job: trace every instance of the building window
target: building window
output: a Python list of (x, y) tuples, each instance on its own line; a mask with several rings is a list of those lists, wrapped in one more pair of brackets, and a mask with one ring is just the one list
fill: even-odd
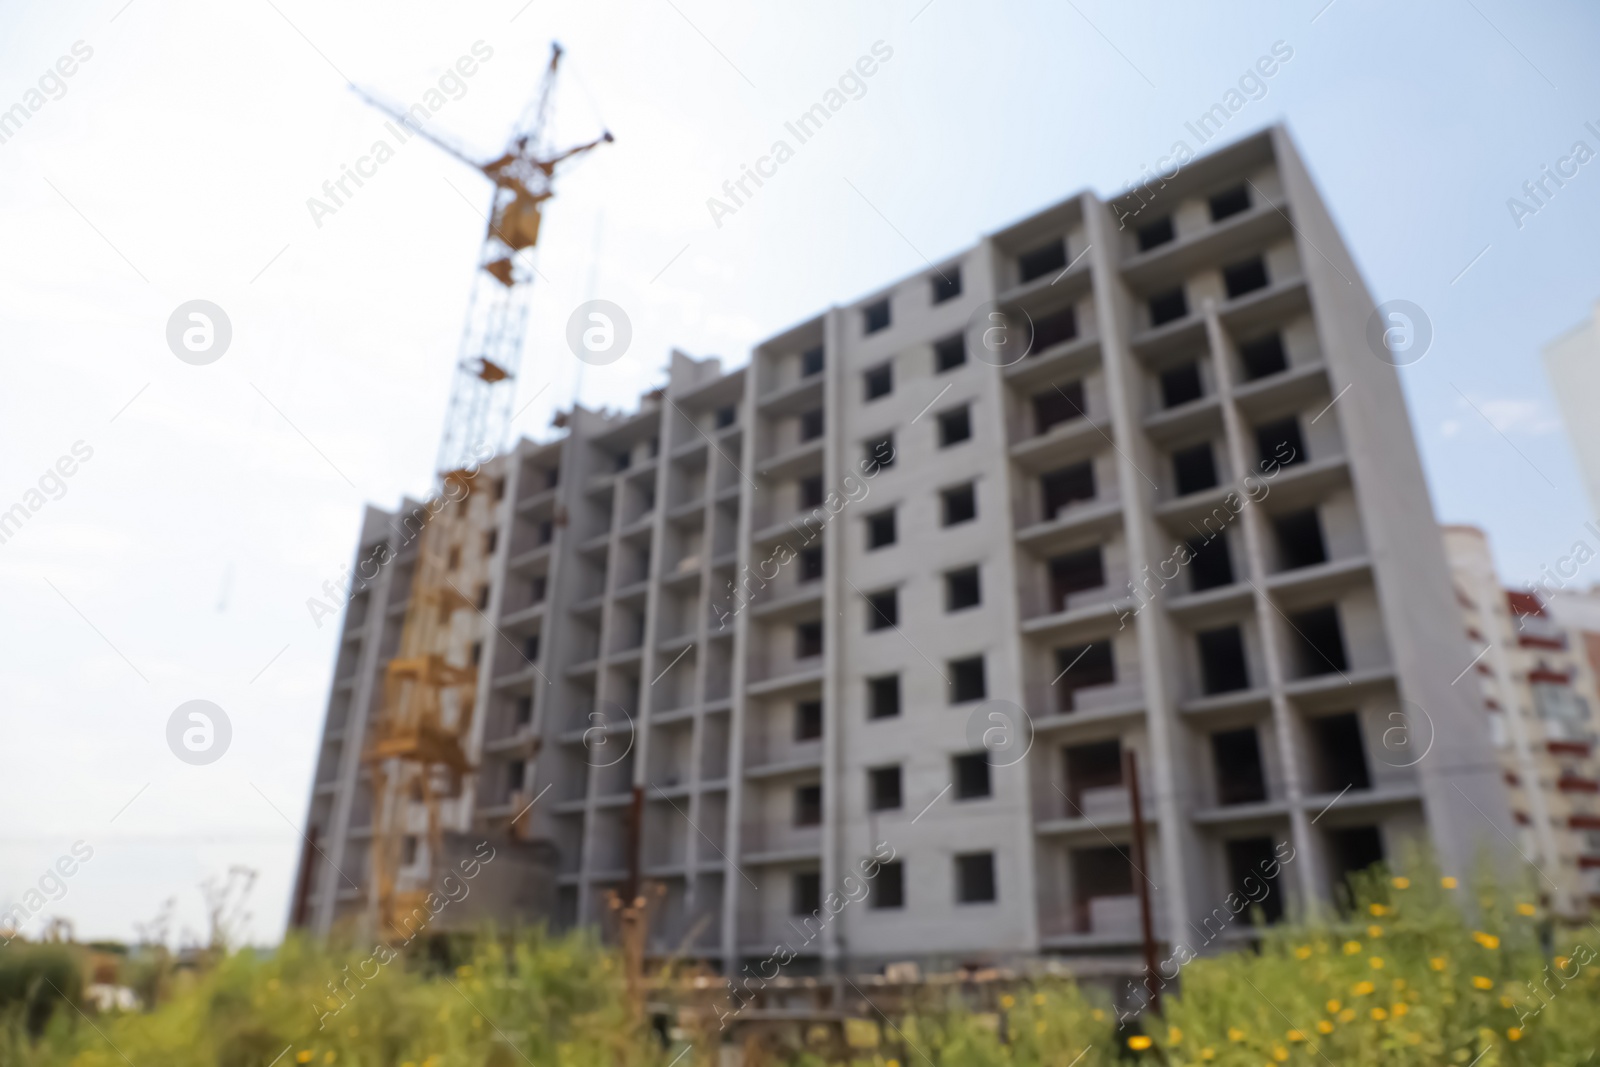
[(794, 813), (793, 822), (796, 827), (807, 827), (820, 825), (822, 818), (822, 787), (818, 784), (797, 786), (794, 791)]
[(482, 653), (482, 641), (472, 643), (470, 654), (471, 658), (471, 662), (475, 667), (481, 663)]
[(416, 863), (419, 855), (419, 838), (415, 835), (406, 835), (402, 840), (402, 851), (401, 866), (410, 866)]
[(863, 310), (864, 333), (869, 335), (885, 329), (891, 324), (890, 303), (887, 297), (866, 306)]
[(822, 436), (824, 429), (824, 410), (819, 408), (800, 415), (799, 421), (799, 437), (801, 442), (808, 442)]
[(794, 717), (794, 739), (799, 742), (821, 738), (823, 732), (823, 706), (821, 701), (811, 700), (796, 702)]
[(541, 641), (541, 635), (536, 633), (526, 637), (523, 644), (522, 655), (529, 664), (537, 663), (539, 657)]
[(548, 521), (540, 522), (538, 533), (538, 544), (541, 546), (549, 544), (553, 539), (553, 533), (554, 527), (552, 522)]
[(960, 266), (950, 266), (939, 272), (931, 279), (932, 299), (933, 304), (939, 304), (959, 296), (962, 292), (962, 278)]
[(506, 479), (502, 477), (494, 480), (493, 485), (493, 500), (498, 501), (504, 499), (506, 488)]
[(952, 757), (952, 778), (955, 787), (954, 791), (956, 800), (980, 799), (992, 796), (988, 752), (984, 751), (960, 755)]
[(820, 910), (822, 901), (820, 873), (814, 871), (796, 872), (793, 876), (791, 886), (791, 914), (798, 916), (813, 916)]
[(560, 473), (558, 468), (548, 468), (545, 473), (545, 489), (551, 489), (557, 487), (559, 484)]
[(972, 520), (976, 517), (976, 504), (975, 483), (944, 489), (941, 494), (944, 526), (950, 526)]
[(1239, 348), (1239, 356), (1247, 380), (1255, 380), (1285, 370), (1288, 366), (1280, 334), (1273, 334), (1241, 344)]
[(627, 451), (623, 451), (615, 454), (613, 457), (613, 470), (619, 472), (623, 471), (628, 469), (631, 463), (631, 452)]
[(1255, 433), (1259, 454), (1263, 464), (1274, 461), (1285, 467), (1306, 461), (1309, 457), (1302, 438), (1297, 417), (1291, 417), (1256, 427)]
[(1050, 242), (1021, 254), (1018, 258), (1020, 282), (1025, 283), (1062, 269), (1067, 265), (1065, 237), (1059, 237)]
[(1189, 564), (1191, 591), (1200, 592), (1233, 584), (1234, 578), (1226, 533), (1220, 532), (1208, 538), (1194, 538), (1186, 542), (1186, 547), (1192, 557)]
[(992, 852), (958, 854), (954, 857), (958, 903), (976, 903), (995, 902), (996, 892), (994, 870), (994, 857)]
[(898, 717), (901, 709), (899, 676), (895, 674), (868, 679), (868, 719), (875, 720)]
[(733, 404), (716, 409), (715, 418), (715, 428), (719, 430), (732, 426), (736, 420), (736, 408)]
[(515, 727), (522, 727), (532, 724), (533, 703), (531, 696), (522, 696), (515, 699), (513, 717)]
[(447, 557), (447, 569), (451, 571), (457, 570), (460, 565), (460, 551), (459, 547), (453, 547), (449, 549)]
[[(1241, 897), (1253, 900), (1260, 909), (1265, 923), (1272, 924), (1280, 921), (1284, 914), (1282, 894), (1277, 890), (1276, 876), (1268, 876), (1267, 871), (1279, 871), (1281, 866), (1276, 860), (1275, 843), (1269, 836), (1226, 841), (1225, 849), (1230, 882)], [(1259, 899), (1250, 891), (1252, 884), (1258, 888), (1264, 884), (1268, 890)]]
[(1075, 339), (1078, 334), (1074, 307), (1068, 306), (1055, 312), (1041, 316), (1034, 320), (1031, 352), (1037, 354), (1059, 344)]
[(945, 577), (946, 607), (947, 612), (959, 611), (978, 606), (981, 602), (980, 572), (978, 566), (973, 566), (946, 573)]
[(1043, 475), (1040, 481), (1043, 500), (1043, 511), (1046, 522), (1055, 519), (1061, 510), (1079, 501), (1092, 500), (1097, 495), (1092, 462), (1084, 461)]
[(822, 373), (824, 367), (824, 347), (819, 345), (804, 351), (801, 355), (801, 379), (808, 378)]
[(1123, 751), (1120, 739), (1114, 739), (1066, 747), (1062, 751), (1064, 776), (1066, 785), (1067, 816), (1074, 818), (1094, 817), (1088, 811), (1100, 814), (1108, 807), (1114, 806), (1113, 810), (1121, 810), (1127, 796), (1123, 778)]
[(897, 538), (895, 509), (886, 510), (866, 517), (867, 539), (867, 549), (871, 550), (894, 544)]
[(484, 551), (486, 556), (491, 556), (495, 553), (498, 543), (498, 530), (489, 530), (484, 537)]
[(530, 604), (540, 604), (546, 599), (548, 584), (547, 576), (539, 575), (529, 580), (529, 596)]
[(1259, 255), (1253, 259), (1230, 265), (1223, 269), (1224, 284), (1228, 297), (1234, 299), (1268, 286), (1269, 281), (1264, 261)]
[(869, 899), (869, 907), (876, 909), (902, 908), (905, 902), (904, 887), (904, 870), (902, 861), (895, 861), (879, 865), (876, 876), (871, 880), (871, 889)]
[(1204, 693), (1210, 695), (1249, 688), (1249, 681), (1241, 629), (1237, 625), (1196, 633)]
[(1112, 684), (1116, 681), (1113, 644), (1108, 637), (1094, 642), (1057, 649), (1055, 653), (1057, 676), (1053, 686), (1058, 694), (1058, 710), (1064, 714), (1077, 711), (1076, 694), (1079, 690)]
[(1161, 373), (1160, 383), (1164, 408), (1172, 408), (1199, 399), (1203, 396), (1203, 386), (1198, 362), (1191, 362)]
[(866, 595), (866, 627), (869, 632), (898, 626), (898, 605), (897, 590), (891, 588)]
[(824, 500), (823, 478), (819, 475), (799, 479), (797, 484), (799, 505), (800, 509), (815, 508), (821, 506)]
[(966, 353), (965, 338), (963, 334), (955, 334), (934, 343), (935, 365), (935, 373), (942, 373), (963, 365), (966, 361)]
[(1327, 555), (1321, 531), (1318, 513), (1315, 507), (1273, 517), (1272, 522), (1281, 568), (1286, 571), (1326, 563)]
[(1333, 604), (1290, 615), (1289, 620), (1296, 639), (1301, 676), (1313, 676), (1331, 673), (1340, 673), (1347, 669), (1347, 660), (1337, 609)]
[(893, 387), (892, 364), (886, 363), (864, 372), (864, 399), (868, 402), (887, 395), (891, 392)]
[(819, 547), (802, 549), (799, 555), (799, 581), (803, 583), (820, 579), (823, 575), (823, 550)]
[(476, 606), (479, 611), (483, 611), (488, 608), (490, 596), (490, 586), (486, 584), (479, 586), (477, 591)]
[(1048, 433), (1054, 426), (1072, 421), (1084, 416), (1086, 410), (1083, 380), (1075, 380), (1062, 385), (1057, 385), (1034, 395), (1031, 399), (1035, 422), (1035, 434), (1042, 435)]
[(1155, 327), (1183, 318), (1189, 313), (1185, 292), (1181, 286), (1150, 296), (1148, 303), (1151, 325)]
[(524, 784), (526, 763), (521, 759), (511, 759), (506, 762), (506, 792), (509, 797), (514, 795), (522, 789)]
[(1328, 834), (1336, 886), (1343, 886), (1349, 876), (1384, 861), (1385, 855), (1381, 833), (1378, 827), (1369, 825), (1330, 830)]
[(1049, 562), (1050, 590), (1051, 598), (1050, 607), (1055, 611), (1067, 611), (1070, 596), (1078, 592), (1100, 588), (1105, 584), (1103, 561), (1100, 546), (1095, 546), (1052, 558)]
[(968, 440), (972, 435), (969, 408), (965, 406), (946, 412), (938, 416), (940, 447), (948, 447)]
[(1257, 802), (1266, 800), (1266, 786), (1256, 727), (1248, 727), (1214, 733), (1210, 737), (1214, 769), (1217, 777), (1219, 804), (1226, 805)]
[(1315, 787), (1321, 792), (1334, 793), (1349, 789), (1363, 790), (1370, 788), (1370, 776), (1363, 735), (1358, 716), (1353, 713), (1342, 713), (1313, 719), (1309, 725), (1317, 759)]
[(948, 664), (952, 705), (986, 699), (987, 694), (984, 658), (979, 656), (952, 661)]
[(1172, 458), (1176, 496), (1183, 496), (1215, 487), (1218, 482), (1213, 450), (1210, 441), (1202, 443), (1174, 452)]
[(894, 466), (895, 457), (894, 440), (892, 433), (865, 442), (864, 450), (865, 454), (864, 472), (874, 474), (879, 470)]
[(823, 652), (823, 633), (821, 621), (798, 623), (796, 627), (796, 655), (800, 660), (820, 656)]
[(1247, 186), (1242, 184), (1212, 195), (1209, 199), (1210, 216), (1214, 223), (1250, 209), (1250, 198)]
[(1160, 219), (1153, 221), (1138, 229), (1137, 233), (1138, 245), (1141, 252), (1148, 251), (1174, 240), (1175, 234), (1171, 216), (1167, 216)]
[(874, 811), (896, 810), (902, 808), (902, 791), (901, 768), (897, 765), (869, 769), (868, 776), (869, 810)]

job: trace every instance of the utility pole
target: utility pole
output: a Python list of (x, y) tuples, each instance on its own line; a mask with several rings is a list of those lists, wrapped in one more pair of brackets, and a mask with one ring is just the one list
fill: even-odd
[(1134, 863), (1140, 910), (1142, 943), (1145, 968), (1145, 986), (1149, 1005), (1158, 1016), (1161, 1011), (1160, 983), (1157, 972), (1156, 945), (1154, 937), (1148, 878), (1145, 874), (1146, 866), (1145, 829), (1136, 754), (1130, 749), (1125, 752), (1125, 774), (1131, 799)]

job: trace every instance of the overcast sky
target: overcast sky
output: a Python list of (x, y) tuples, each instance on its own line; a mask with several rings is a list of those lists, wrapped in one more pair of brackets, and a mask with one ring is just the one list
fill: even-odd
[[(1590, 162), (1519, 228), (1506, 202), (1581, 139), (1600, 151), (1600, 70), (1592, 60), (1600, 14), (1592, 4), (1501, 0), (976, 3), (972, 0), (824, 0), (760, 4), (697, 0), (310, 3), (305, 0), (9, 0), (0, 7), (0, 107), (30, 111), (0, 151), (0, 512), (21, 501), (64, 456), (71, 473), (0, 551), (0, 902), (21, 897), (76, 840), (95, 850), (40, 916), (71, 916), (80, 936), (128, 937), (175, 896), (182, 927), (202, 928), (199, 882), (241, 862), (259, 870), (251, 937), (268, 942), (282, 933), (337, 629), (313, 624), (304, 603), (349, 562), (363, 506), (427, 490), (489, 187), (483, 178), (418, 138), (403, 145), (329, 215), (307, 205), (384, 136), (383, 119), (346, 88), (353, 81), (405, 105), (423, 99), (477, 44), (493, 53), (450, 90), (430, 129), (484, 155), (500, 148), (558, 38), (568, 49), (556, 120), (561, 141), (617, 135), (566, 175), (545, 222), (517, 430), (545, 437), (553, 410), (574, 401), (628, 407), (658, 380), (669, 347), (740, 363), (754, 341), (969, 245), (981, 235), (1086, 187), (1111, 194), (1159, 157), (1277, 41), (1294, 54), (1227, 126), (1226, 139), (1286, 120), (1375, 296), (1420, 304), (1436, 331), (1431, 352), (1401, 374), (1441, 520), (1483, 525), (1510, 582), (1563, 555), (1591, 516), (1538, 359), (1541, 345), (1588, 316), (1600, 289), (1600, 161)], [(893, 53), (835, 118), (734, 214), (714, 220), (706, 204), (879, 41)], [(594, 296), (621, 304), (635, 327), (627, 357), (581, 376), (561, 337), (573, 306)], [(235, 736), (219, 763), (188, 767), (167, 749), (167, 719), (193, 698), (225, 709)], [(165, 341), (172, 311), (194, 298), (221, 306), (234, 332), (223, 358), (200, 367), (177, 360)]]

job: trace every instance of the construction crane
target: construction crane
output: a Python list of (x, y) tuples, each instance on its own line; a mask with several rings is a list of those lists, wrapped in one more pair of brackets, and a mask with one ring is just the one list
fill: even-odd
[(490, 179), (493, 190), (436, 465), (438, 492), (449, 503), (432, 513), (423, 528), (397, 655), (386, 666), (382, 705), (364, 758), (370, 770), (374, 802), (374, 829), (371, 848), (372, 904), (378, 935), (403, 939), (415, 930), (402, 928), (402, 921), (423, 906), (444, 852), (443, 802), (460, 799), (474, 767), (467, 750), (477, 693), (478, 669), (472, 649), (479, 630), (476, 605), (463, 591), (488, 581), (488, 554), (470, 516), (477, 467), (502, 444), (510, 421), (535, 272), (531, 258), (557, 166), (614, 139), (608, 131), (592, 141), (557, 151), (548, 144), (550, 110), (562, 48), (555, 43), (541, 82), (500, 157), (482, 163), (410, 121), (405, 113), (357, 88), (363, 98)]

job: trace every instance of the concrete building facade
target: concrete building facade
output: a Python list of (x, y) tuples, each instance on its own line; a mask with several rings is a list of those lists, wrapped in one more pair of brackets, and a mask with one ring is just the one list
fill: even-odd
[(1545, 346), (1543, 354), (1545, 366), (1562, 419), (1575, 452), (1593, 514), (1600, 519), (1600, 421), (1592, 417), (1595, 407), (1600, 401), (1600, 301), (1596, 301), (1592, 315)]
[[(1108, 201), (1085, 191), (851, 305), (833, 308), (758, 344), (740, 370), (674, 353), (665, 382), (628, 415), (573, 409), (559, 441), (522, 443), (486, 466), (488, 571), (478, 626), (481, 677), (472, 749), (479, 771), (452, 816), (464, 828), (518, 821), (518, 833), (555, 847), (558, 925), (602, 921), (605, 892), (626, 877), (632, 788), (643, 787), (642, 873), (666, 887), (650, 935), (654, 951), (687, 950), (734, 969), (786, 945), (794, 968), (865, 968), (908, 959), (935, 965), (1046, 954), (1122, 955), (1138, 944), (1137, 879), (1148, 879), (1159, 939), (1226, 942), (1249, 931), (1209, 921), (1248, 877), (1271, 867), (1269, 918), (1289, 899), (1328, 899), (1342, 874), (1430, 841), (1447, 867), (1463, 870), (1510, 829), (1507, 800), (1477, 698), (1450, 683), (1471, 659), (1395, 369), (1368, 347), (1373, 302), (1285, 130), (1272, 127)], [(361, 745), (408, 578), (403, 552), (350, 602), (310, 818), (324, 853), (307, 870), (304, 924), (325, 932), (363, 908)], [(1139, 758), (1149, 853), (1134, 869), (1124, 753)], [(394, 517), (370, 511), (358, 559), (393, 538)]]

